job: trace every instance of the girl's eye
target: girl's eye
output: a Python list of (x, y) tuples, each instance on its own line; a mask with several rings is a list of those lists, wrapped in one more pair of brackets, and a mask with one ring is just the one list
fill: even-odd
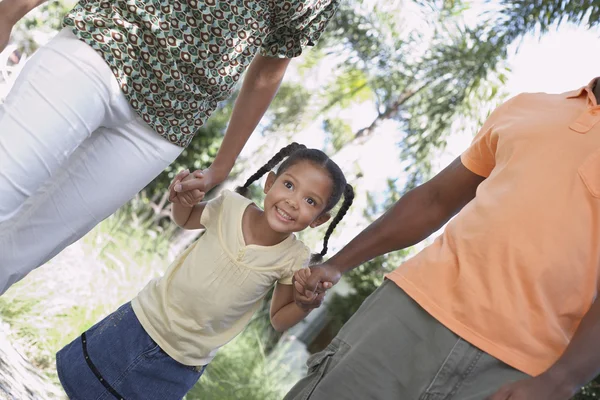
[(291, 182), (287, 181), (285, 181), (284, 184), (285, 187), (289, 189), (293, 188), (293, 184)]
[(314, 206), (316, 205), (316, 201), (315, 200), (311, 198), (307, 198), (307, 200), (306, 200), (309, 205)]

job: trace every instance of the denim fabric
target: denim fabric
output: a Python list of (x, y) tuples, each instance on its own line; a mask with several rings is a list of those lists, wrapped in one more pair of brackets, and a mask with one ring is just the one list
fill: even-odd
[[(57, 353), (57, 369), (61, 383), (70, 400), (98, 400), (120, 398), (130, 400), (179, 400), (193, 387), (204, 371), (204, 367), (186, 366), (176, 361), (169, 356), (153, 341), (140, 324), (130, 304), (126, 303), (113, 313), (86, 331), (86, 344), (89, 358), (103, 379), (103, 383), (93, 372), (84, 356), (82, 338), (77, 338)], [(116, 398), (104, 384), (108, 385), (121, 396)]]

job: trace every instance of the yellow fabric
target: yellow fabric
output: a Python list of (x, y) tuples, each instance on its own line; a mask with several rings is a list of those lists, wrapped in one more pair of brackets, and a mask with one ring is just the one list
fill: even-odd
[(488, 178), (479, 186), (475, 198), (449, 223), (440, 237), (431, 245), (388, 276), (440, 322), (469, 342), (502, 361), (530, 375), (538, 375), (552, 365), (562, 354), (597, 295), (599, 283), (600, 247), (600, 110), (590, 86), (564, 94), (522, 94), (508, 101), (492, 114), (461, 158), (464, 165), (473, 172)]
[(172, 358), (186, 365), (198, 366), (208, 364), (216, 354), (217, 350), (241, 332), (259, 306), (263, 298), (275, 282), (290, 284), (294, 272), (307, 265), (310, 253), (309, 249), (293, 235), (274, 246), (245, 245), (242, 229), (242, 216), (251, 201), (233, 192), (224, 191), (221, 195), (207, 204), (201, 217), (201, 223), (206, 228), (201, 237), (177, 258), (162, 277), (151, 281), (131, 303), (141, 324), (153, 340)]

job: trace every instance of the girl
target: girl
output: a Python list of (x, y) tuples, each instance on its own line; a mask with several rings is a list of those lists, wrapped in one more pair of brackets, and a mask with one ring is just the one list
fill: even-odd
[[(202, 178), (192, 182), (199, 197), (227, 177), (238, 155), (273, 98), (290, 61), (318, 39), (337, 8), (338, 0), (287, 0), (283, 1), (211, 0), (82, 0), (65, 16), (63, 30), (28, 61), (0, 110), (0, 293), (82, 236), (134, 196), (179, 156), (221, 101), (228, 98), (247, 69), (222, 145), (215, 159)], [(1, 0), (0, 5), (0, 52), (5, 45), (12, 26), (24, 15), (44, 0)]]
[[(104, 399), (111, 395), (119, 399), (160, 400), (181, 399), (195, 384), (219, 348), (231, 340), (242, 331), (272, 285), (276, 282), (270, 312), (272, 326), (279, 331), (284, 331), (302, 320), (308, 314), (293, 302), (292, 274), (308, 265), (310, 250), (292, 233), (319, 226), (329, 220), (331, 210), (344, 194), (344, 202), (326, 231), (323, 249), (314, 259), (320, 258), (326, 253), (329, 237), (352, 203), (354, 194), (339, 167), (321, 151), (294, 143), (284, 148), (234, 192), (224, 191), (218, 198), (189, 207), (186, 200), (173, 204), (172, 217), (177, 224), (187, 229), (205, 228), (204, 234), (173, 263), (163, 276), (152, 281), (131, 301), (88, 330), (57, 353), (57, 370), (62, 384), (70, 399)], [(240, 194), (248, 191), (249, 185), (267, 172), (263, 210)], [(287, 156), (275, 174), (270, 170)]]

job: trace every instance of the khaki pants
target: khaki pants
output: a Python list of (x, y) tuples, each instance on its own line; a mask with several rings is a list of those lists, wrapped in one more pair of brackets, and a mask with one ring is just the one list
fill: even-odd
[(289, 400), (463, 400), (482, 400), (507, 383), (529, 377), (473, 346), (450, 331), (433, 318), (391, 281), (387, 281), (368, 298), (325, 350), (312, 356), (308, 361), (308, 374), (294, 386), (284, 399)]

